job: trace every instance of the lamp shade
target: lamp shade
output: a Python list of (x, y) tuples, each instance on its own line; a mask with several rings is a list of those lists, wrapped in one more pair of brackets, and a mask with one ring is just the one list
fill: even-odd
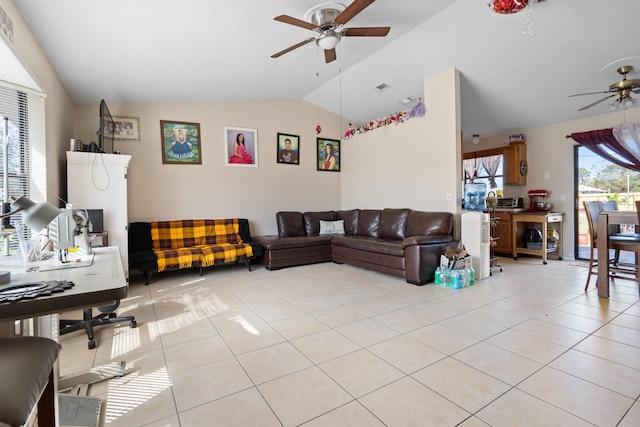
[(46, 226), (61, 213), (60, 209), (46, 202), (36, 203), (23, 196), (12, 202), (11, 207), (13, 209), (21, 209), (24, 223), (28, 226), (39, 231), (46, 227)]

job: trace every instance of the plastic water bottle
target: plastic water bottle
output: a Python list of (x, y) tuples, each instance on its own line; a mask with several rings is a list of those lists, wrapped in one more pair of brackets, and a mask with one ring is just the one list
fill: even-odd
[(434, 284), (439, 285), (437, 284), (442, 284), (442, 268), (439, 266), (438, 266), (435, 272), (435, 277)]
[(460, 271), (461, 288), (468, 286), (469, 284), (470, 277), (469, 272), (467, 269), (462, 269)]
[(459, 289), (463, 286), (461, 284), (460, 274), (458, 271), (454, 271), (451, 273), (452, 277), (452, 282), (451, 287), (454, 289)]
[(469, 266), (469, 285), (474, 285), (475, 283), (475, 272), (472, 266)]
[(441, 280), (444, 285), (445, 283), (445, 286), (450, 287), (452, 284), (452, 279), (451, 270), (443, 270), (441, 274)]

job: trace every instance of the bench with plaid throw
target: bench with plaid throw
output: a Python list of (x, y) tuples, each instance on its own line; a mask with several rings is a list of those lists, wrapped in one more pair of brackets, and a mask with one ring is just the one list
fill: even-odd
[(249, 259), (253, 254), (251, 245), (243, 242), (239, 234), (238, 219), (224, 219), (210, 220), (189, 220), (151, 221), (151, 237), (153, 245), (153, 251), (157, 258), (158, 272), (191, 267), (203, 267)]

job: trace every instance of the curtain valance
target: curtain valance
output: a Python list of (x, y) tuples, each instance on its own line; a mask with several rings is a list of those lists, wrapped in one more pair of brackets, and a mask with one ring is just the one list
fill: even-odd
[(594, 153), (611, 162), (625, 168), (640, 172), (640, 123), (635, 124), (621, 125), (609, 128), (585, 132), (571, 133), (571, 138)]

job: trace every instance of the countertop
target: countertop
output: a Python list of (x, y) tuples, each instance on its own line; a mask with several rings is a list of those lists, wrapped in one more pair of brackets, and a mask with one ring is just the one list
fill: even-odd
[(500, 212), (508, 212), (515, 213), (528, 211), (526, 209), (522, 208), (495, 208), (495, 211)]

